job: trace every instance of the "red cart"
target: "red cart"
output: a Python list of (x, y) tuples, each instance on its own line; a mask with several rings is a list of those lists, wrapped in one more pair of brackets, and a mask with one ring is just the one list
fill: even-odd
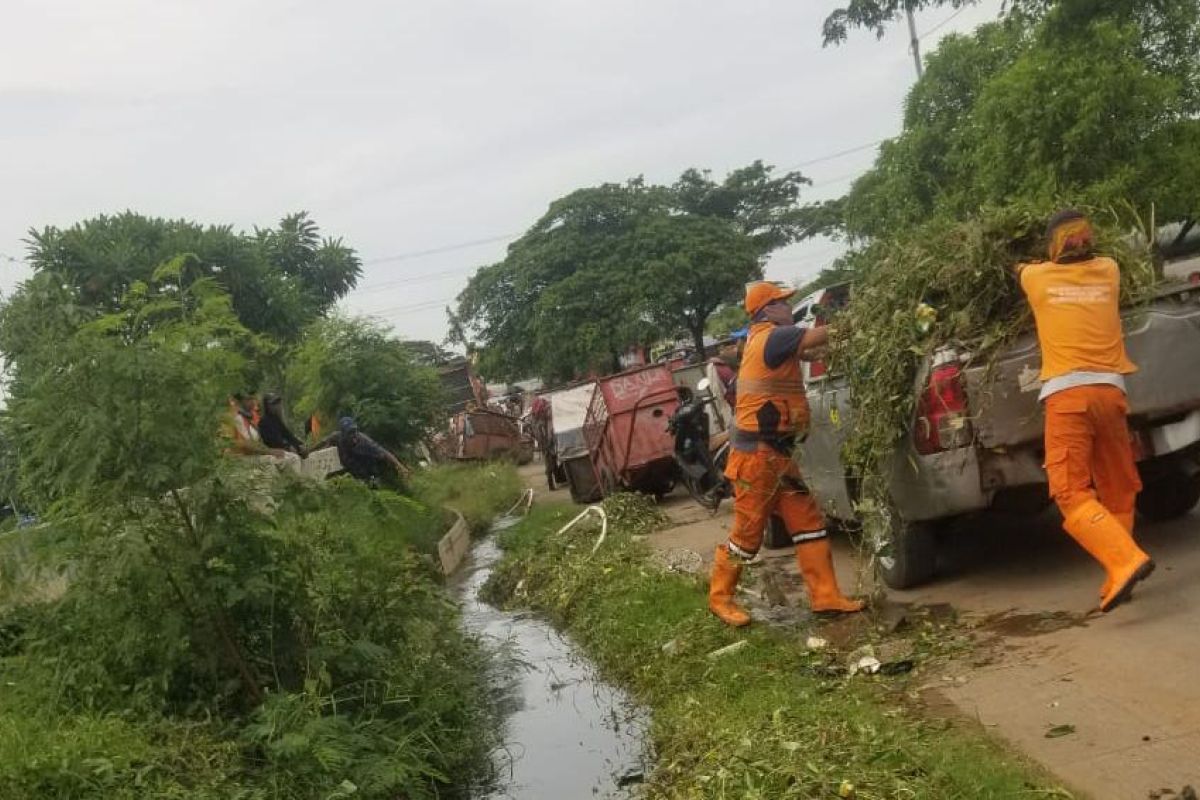
[(678, 405), (678, 394), (669, 369), (662, 364), (633, 369), (599, 379), (584, 423), (584, 435), (594, 468), (597, 482), (605, 496), (621, 487), (656, 494), (666, 494), (673, 487), (675, 467), (673, 455), (674, 439), (667, 431), (667, 421)]

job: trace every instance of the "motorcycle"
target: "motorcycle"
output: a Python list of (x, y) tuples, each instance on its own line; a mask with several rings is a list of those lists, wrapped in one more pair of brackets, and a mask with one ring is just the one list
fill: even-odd
[(731, 488), (724, 475), (729, 448), (727, 440), (714, 451), (711, 445), (709, 416), (706, 409), (713, 401), (709, 380), (703, 379), (698, 383), (696, 393), (683, 396), (680, 404), (668, 420), (667, 431), (675, 437), (673, 454), (680, 480), (693, 498), (702, 506), (715, 513), (722, 500), (731, 495)]

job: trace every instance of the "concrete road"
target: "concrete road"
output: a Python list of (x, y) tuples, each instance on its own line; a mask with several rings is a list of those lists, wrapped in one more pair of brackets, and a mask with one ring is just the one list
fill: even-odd
[[(1105, 616), (1089, 612), (1096, 607), (1103, 571), (1062, 532), (1056, 514), (1035, 517), (995, 516), (950, 530), (942, 542), (939, 578), (918, 590), (888, 593), (893, 601), (925, 605), (948, 604), (977, 628), (981, 645), (966, 661), (950, 666), (948, 682), (931, 698), (980, 723), (1038, 761), (1068, 785), (1097, 800), (1139, 800), (1165, 788), (1179, 793), (1186, 784), (1200, 790), (1200, 514), (1156, 526), (1142, 523), (1137, 538), (1158, 563), (1157, 572), (1136, 590), (1134, 601)], [(713, 518), (685, 498), (670, 498), (664, 507), (677, 526), (652, 536), (653, 545), (664, 550), (691, 549), (708, 562), (713, 547), (728, 535), (729, 507)], [(862, 575), (856, 556), (844, 539), (836, 542), (839, 579), (844, 587), (854, 587)], [(763, 551), (782, 572), (793, 572), (788, 551)], [(1047, 739), (1046, 732), (1059, 725), (1074, 725), (1073, 734)]]
[[(1200, 514), (1158, 525), (1140, 523), (1138, 541), (1158, 562), (1157, 572), (1137, 589), (1133, 602), (1106, 615), (1093, 614), (1103, 571), (1062, 532), (1054, 515), (1037, 518), (995, 518), (985, 525), (953, 530), (943, 543), (942, 578), (919, 590), (891, 593), (895, 599), (920, 603), (948, 603), (963, 612), (989, 617), (980, 630), (991, 635), (992, 664), (960, 671), (966, 682), (942, 691), (950, 702), (1038, 760), (1072, 786), (1099, 800), (1145, 798), (1152, 792), (1191, 785), (1200, 790)], [(1056, 725), (1074, 725), (1074, 734), (1047, 739), (1046, 732)]]

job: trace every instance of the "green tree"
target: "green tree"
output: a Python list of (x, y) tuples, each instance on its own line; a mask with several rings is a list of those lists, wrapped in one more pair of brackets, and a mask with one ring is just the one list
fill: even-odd
[(758, 159), (750, 165), (733, 171), (720, 183), (713, 182), (709, 172), (692, 169), (686, 170), (672, 187), (673, 207), (684, 214), (726, 220), (739, 232), (751, 238), (759, 257), (799, 240), (806, 229), (807, 217), (799, 203), (801, 189), (812, 182), (795, 170), (775, 176), (772, 168)]
[(698, 341), (708, 316), (722, 304), (737, 299), (745, 282), (761, 275), (761, 262), (768, 253), (807, 234), (811, 221), (798, 205), (800, 189), (807, 181), (797, 172), (775, 176), (769, 167), (758, 161), (716, 182), (699, 170), (687, 170), (673, 186), (650, 186), (640, 179), (578, 190), (553, 202), (545, 215), (510, 247), (505, 261), (479, 269), (460, 295), (450, 323), (454, 340), (480, 353), (480, 371), (492, 379), (514, 380), (536, 374), (548, 379), (567, 379), (592, 371), (610, 371), (626, 348), (685, 331)]
[[(510, 247), (504, 261), (478, 269), (458, 298), (454, 318), (461, 343), (481, 351), (480, 370), (491, 379), (516, 380), (538, 373), (546, 377), (568, 377), (606, 359), (637, 340), (638, 315), (629, 308), (624, 264), (614, 265), (612, 255), (623, 239), (647, 216), (664, 213), (669, 206), (668, 192), (661, 187), (649, 187), (639, 178), (623, 184), (607, 184), (575, 191), (553, 202), (545, 214)], [(559, 334), (577, 326), (587, 326), (569, 339)], [(607, 318), (601, 323), (587, 312), (588, 307)], [(617, 273), (574, 278), (576, 274), (613, 272)]]
[(404, 344), (415, 362), (422, 365), (436, 367), (445, 365), (460, 357), (451, 351), (431, 341), (423, 340), (405, 340)]
[(642, 279), (654, 288), (645, 294), (642, 301), (648, 317), (661, 331), (685, 330), (691, 335), (698, 359), (703, 359), (705, 326), (711, 315), (723, 304), (740, 295), (746, 283), (762, 277), (762, 265), (758, 255), (762, 246), (751, 237), (735, 230), (730, 223), (715, 217), (693, 216), (664, 216), (649, 221), (638, 229), (628, 242), (630, 260), (636, 257), (642, 260)]
[(1200, 47), (1200, 3), (1188, 2), (1088, 4), (1066, 0), (1039, 6), (1039, 14), (1012, 14), (967, 36), (950, 36), (928, 59), (928, 68), (907, 99), (903, 133), (883, 146), (873, 168), (855, 183), (846, 197), (823, 206), (820, 226), (861, 240), (891, 235), (940, 213), (962, 220), (987, 207), (1023, 202), (1044, 206), (1063, 201), (1109, 206), (1127, 202), (1147, 211), (1153, 206), (1159, 219), (1194, 219), (1200, 208), (1194, 187), (1200, 178), (1200, 107), (1196, 99), (1197, 58)]
[[(878, 38), (883, 36), (887, 25), (901, 18), (907, 10), (915, 12), (931, 8), (946, 7), (956, 9), (976, 5), (980, 0), (849, 0), (846, 6), (837, 8), (825, 18), (822, 29), (824, 45), (839, 44), (846, 40), (851, 30), (857, 28), (871, 30)], [(1005, 11), (1035, 13), (1045, 9), (1054, 0), (1005, 0)]]
[(742, 304), (738, 303), (730, 303), (719, 309), (710, 316), (706, 325), (706, 333), (717, 338), (724, 337), (748, 324), (749, 318)]
[(5, 357), (24, 361), (26, 368), (10, 395), (5, 418), (7, 433), (17, 453), (24, 496), (37, 498), (41, 507), (64, 501), (93, 505), (110, 502), (127, 504), (158, 497), (209, 474), (219, 454), (218, 431), (227, 396), (240, 385), (250, 335), (237, 320), (227, 294), (211, 279), (183, 279), (194, 265), (189, 256), (178, 256), (155, 270), (149, 283), (134, 280), (113, 312), (96, 316), (66, 337), (53, 323), (34, 335), (22, 337), (23, 350), (5, 352)]
[(368, 319), (334, 316), (320, 321), (307, 331), (295, 354), (288, 375), (288, 384), (298, 392), (293, 406), (305, 416), (315, 413), (328, 422), (347, 415), (355, 417), (360, 427), (383, 446), (396, 451), (404, 451), (418, 443), (440, 420), (443, 405), (441, 386), (435, 369), (417, 363), (406, 343), (392, 336), (388, 330)]
[(303, 212), (284, 218), (277, 229), (255, 231), (255, 235), (242, 235), (228, 226), (203, 226), (188, 221), (151, 218), (128, 212), (119, 215), (97, 217), (64, 229), (49, 227), (29, 233), (29, 260), (37, 274), (49, 273), (75, 289), (74, 303), (104, 311), (115, 309), (135, 281), (148, 281), (158, 265), (180, 254), (191, 253), (186, 278), (211, 277), (229, 293), (234, 310), (246, 328), (286, 341), (294, 340), (308, 323), (323, 314), (354, 286), (361, 272), (358, 256), (338, 239), (320, 239), (316, 225)]

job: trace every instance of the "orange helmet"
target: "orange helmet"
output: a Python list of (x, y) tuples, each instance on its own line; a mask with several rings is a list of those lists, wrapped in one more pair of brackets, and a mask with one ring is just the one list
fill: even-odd
[(752, 317), (765, 306), (771, 302), (788, 298), (795, 293), (796, 289), (784, 287), (769, 281), (756, 281), (746, 285), (745, 310)]

